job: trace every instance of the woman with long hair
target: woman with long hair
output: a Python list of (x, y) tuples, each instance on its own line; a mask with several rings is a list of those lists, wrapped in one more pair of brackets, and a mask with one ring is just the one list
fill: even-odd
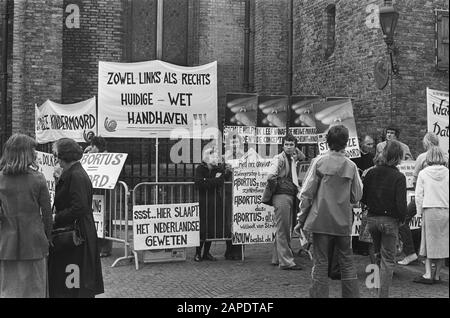
[(23, 298), (27, 297), (38, 298), (47, 297), (47, 265), (46, 260), (49, 250), (49, 240), (52, 226), (50, 197), (45, 178), (38, 170), (35, 148), (37, 144), (31, 137), (21, 134), (13, 134), (5, 144), (3, 155), (0, 160), (0, 298)]
[[(64, 298), (92, 298), (96, 295), (104, 292), (102, 272), (92, 207), (93, 188), (89, 177), (79, 161), (83, 154), (82, 148), (73, 140), (68, 138), (62, 138), (53, 144), (53, 154), (58, 160), (63, 171), (56, 185), (54, 206), (56, 210), (54, 217), (54, 228), (60, 228), (70, 226), (77, 222), (79, 226), (81, 236), (84, 241), (81, 245), (68, 250), (57, 251), (50, 248), (49, 263), (49, 297)], [(67, 285), (67, 281), (72, 282)]]
[[(427, 151), (426, 158), (426, 167), (419, 172), (417, 182), (415, 193), (415, 199), (418, 215), (422, 215), (421, 245), (419, 254), (426, 257), (425, 264), (425, 274), (415, 278), (414, 282), (418, 283), (431, 284), (440, 280), (440, 271), (445, 258), (449, 258), (449, 171), (445, 165), (446, 161), (444, 154), (439, 147), (434, 146)], [(432, 274), (431, 264), (434, 262), (436, 266), (435, 273)]]

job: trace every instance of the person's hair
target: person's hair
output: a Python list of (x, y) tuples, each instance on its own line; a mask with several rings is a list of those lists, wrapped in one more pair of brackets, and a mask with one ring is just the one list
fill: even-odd
[(4, 175), (18, 175), (27, 173), (29, 166), (33, 166), (36, 170), (38, 167), (36, 162), (37, 156), (35, 150), (37, 146), (37, 142), (29, 136), (22, 134), (16, 133), (11, 136), (7, 141), (4, 146), (3, 154), (0, 160), (0, 170), (3, 170)]
[(329, 148), (335, 151), (339, 151), (345, 148), (348, 142), (349, 136), (349, 132), (347, 128), (343, 125), (335, 125), (337, 126), (332, 126), (329, 130), (326, 136), (326, 140)]
[(385, 135), (386, 135), (388, 130), (391, 130), (395, 132), (395, 135), (397, 139), (399, 138), (400, 134), (400, 129), (394, 126), (387, 126), (385, 130)]
[(297, 144), (297, 138), (291, 134), (289, 133), (285, 135), (282, 140), (282, 142), (283, 146), (286, 141), (294, 142), (295, 147)]
[(400, 143), (399, 142), (394, 140), (386, 141), (386, 145), (383, 150), (381, 154), (379, 155), (374, 159), (374, 163), (377, 165), (396, 166), (402, 161), (403, 155), (403, 150)]
[(426, 156), (426, 163), (428, 166), (435, 165), (446, 165), (446, 159), (442, 150), (437, 146), (433, 146), (427, 151)]
[(437, 136), (437, 135), (432, 132), (427, 132), (424, 137), (423, 139), (423, 143), (424, 149), (428, 151), (431, 147), (435, 146), (439, 146), (439, 140)]
[(83, 151), (80, 145), (73, 140), (74, 139), (66, 138), (61, 138), (54, 143), (54, 149), (56, 149), (58, 155), (58, 159), (60, 159), (64, 161), (69, 163), (75, 161), (77, 161), (81, 159), (83, 155)]
[(100, 136), (93, 136), (91, 140), (91, 146), (95, 146), (98, 148), (99, 152), (105, 152), (106, 150), (106, 142), (104, 138)]

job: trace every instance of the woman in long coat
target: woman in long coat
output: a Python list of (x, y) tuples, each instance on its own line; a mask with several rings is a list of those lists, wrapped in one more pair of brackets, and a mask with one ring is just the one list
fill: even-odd
[(88, 298), (104, 292), (102, 272), (96, 230), (92, 212), (92, 199), (93, 193), (91, 181), (79, 161), (83, 153), (82, 149), (73, 139), (63, 138), (54, 143), (53, 149), (54, 154), (58, 159), (63, 171), (56, 186), (54, 207), (56, 211), (54, 218), (54, 228), (70, 226), (77, 220), (80, 228), (81, 235), (84, 240), (83, 244), (70, 250), (56, 251), (50, 248), (49, 265), (49, 291), (50, 297), (63, 298)]
[(15, 134), (6, 141), (4, 152), (0, 162), (0, 298), (23, 298), (27, 297), (38, 298), (47, 297), (47, 269), (46, 258), (48, 254), (49, 246), (48, 239), (50, 235), (52, 223), (51, 216), (50, 196), (44, 176), (37, 169), (35, 148), (37, 143), (31, 138), (22, 134)]

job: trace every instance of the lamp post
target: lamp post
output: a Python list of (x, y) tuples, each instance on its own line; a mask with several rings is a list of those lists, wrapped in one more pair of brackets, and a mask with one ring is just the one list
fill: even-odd
[(379, 9), (379, 19), (381, 27), (383, 34), (383, 39), (387, 45), (388, 51), (389, 57), (390, 55), (391, 69), (393, 74), (396, 75), (400, 72), (397, 64), (393, 60), (393, 55), (396, 55), (394, 43), (394, 34), (398, 19), (399, 14), (396, 10), (392, 5), (392, 1), (385, 0), (384, 6)]

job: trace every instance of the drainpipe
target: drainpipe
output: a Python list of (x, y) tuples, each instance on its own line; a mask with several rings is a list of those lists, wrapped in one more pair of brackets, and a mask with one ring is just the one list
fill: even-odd
[(245, 34), (244, 41), (244, 85), (246, 93), (250, 92), (249, 71), (249, 62), (250, 48), (249, 50), (250, 44), (250, 0), (245, 0), (245, 15), (244, 36)]
[(288, 130), (290, 126), (290, 121), (291, 119), (289, 115), (290, 114), (291, 102), (292, 89), (293, 73), (293, 61), (292, 63), (293, 57), (293, 0), (289, 0), (288, 15), (289, 16), (288, 21), (288, 79), (287, 77), (288, 83), (288, 92), (287, 90), (288, 98), (288, 103), (287, 107), (288, 113), (286, 128)]
[(8, 21), (9, 17), (8, 10), (8, 1), (4, 0), (4, 6), (2, 16), (3, 21), (2, 28), (3, 28), (2, 33), (2, 52), (1, 71), (1, 75), (0, 73), (2, 83), (1, 84), (1, 93), (2, 97), (1, 104), (1, 110), (3, 131), (5, 139), (6, 140), (8, 134), (7, 125), (8, 121), (7, 114), (7, 87), (8, 75), (7, 71), (8, 51)]

